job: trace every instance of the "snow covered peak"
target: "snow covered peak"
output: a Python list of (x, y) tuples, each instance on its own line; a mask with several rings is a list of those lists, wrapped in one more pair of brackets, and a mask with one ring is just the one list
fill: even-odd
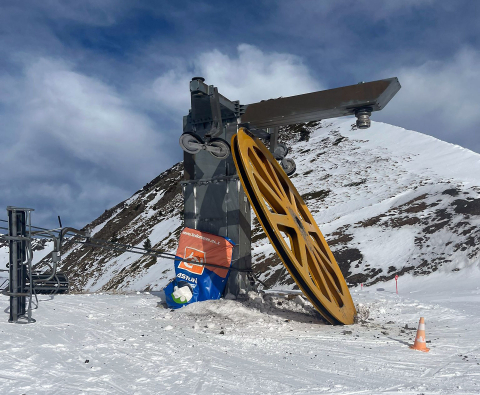
[[(480, 155), (461, 147), (447, 143), (423, 134), (382, 123), (373, 122), (370, 129), (358, 131), (350, 119), (340, 119), (332, 121), (323, 121), (307, 138), (292, 144), (292, 156), (297, 164), (297, 172), (292, 179), (326, 237), (348, 282), (353, 284), (386, 280), (405, 273), (426, 274), (438, 270), (457, 270), (478, 262), (478, 223), (480, 211)], [(255, 245), (254, 256), (257, 264), (264, 272), (263, 278), (270, 286), (274, 283), (293, 286), (278, 259), (271, 253), (272, 249), (257, 223), (254, 233)]]

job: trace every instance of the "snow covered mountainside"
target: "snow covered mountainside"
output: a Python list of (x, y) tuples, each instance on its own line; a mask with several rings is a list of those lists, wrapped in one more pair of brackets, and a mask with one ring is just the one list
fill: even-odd
[[(297, 171), (292, 180), (309, 207), (326, 238), (349, 284), (371, 284), (392, 279), (396, 274), (425, 275), (435, 271), (446, 272), (458, 271), (478, 264), (480, 246), (480, 155), (461, 147), (446, 143), (426, 135), (374, 121), (370, 129), (358, 131), (349, 118), (285, 128), (281, 137), (290, 147), (290, 156), (296, 161)], [(183, 205), (180, 184), (183, 165), (179, 163), (161, 174), (127, 200), (114, 207), (85, 227), (96, 238), (140, 246), (149, 238), (153, 248), (175, 253), (179, 233), (182, 228), (181, 210)], [(67, 244), (60, 269), (68, 272), (74, 291), (143, 291), (163, 288), (174, 275), (172, 261), (77, 245)], [(270, 287), (290, 289), (295, 287), (258, 223), (254, 219), (253, 248), (254, 269), (261, 274), (260, 278)]]

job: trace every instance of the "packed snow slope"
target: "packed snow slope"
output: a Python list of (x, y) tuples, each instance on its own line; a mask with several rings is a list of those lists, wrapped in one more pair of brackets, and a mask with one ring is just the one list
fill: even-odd
[[(447, 273), (478, 265), (480, 230), (480, 155), (461, 147), (444, 142), (420, 133), (373, 121), (371, 129), (357, 130), (350, 119), (342, 119), (293, 126), (282, 130), (282, 139), (291, 147), (290, 155), (297, 162), (297, 173), (292, 176), (292, 180), (315, 217), (331, 248), (349, 284), (370, 284), (391, 279), (397, 274), (425, 275), (437, 271)], [(140, 246), (149, 238), (154, 248), (175, 253), (179, 233), (182, 228), (181, 214), (183, 201), (179, 184), (183, 171), (181, 162), (163, 173), (127, 200), (119, 204), (85, 227), (96, 238)], [(172, 261), (68, 244), (62, 262), (62, 269), (69, 274), (75, 291), (112, 291), (153, 290), (163, 288), (174, 275)], [(258, 223), (254, 220), (252, 257), (256, 269), (269, 287), (289, 289), (295, 287)]]
[[(149, 294), (112, 295), (102, 294), (58, 295), (53, 298), (40, 294), (40, 308), (34, 311), (35, 324), (17, 325), (8, 323), (8, 314), (0, 315), (0, 386), (2, 394), (66, 394), (70, 395), (113, 394), (147, 395), (152, 394), (271, 394), (280, 395), (309, 394), (396, 394), (411, 395), (480, 394), (480, 269), (472, 266), (458, 272), (434, 273), (428, 276), (405, 275), (400, 278), (398, 296), (393, 281), (362, 288), (356, 287), (351, 290), (359, 312), (359, 322), (350, 326), (331, 326), (318, 319), (312, 306), (298, 296), (291, 300), (280, 296), (250, 293), (245, 299), (198, 302), (175, 311), (157, 305), (159, 299)], [(420, 316), (425, 317), (428, 353), (412, 350), (407, 346), (413, 343)], [(8, 298), (0, 295), (0, 310), (8, 309)]]

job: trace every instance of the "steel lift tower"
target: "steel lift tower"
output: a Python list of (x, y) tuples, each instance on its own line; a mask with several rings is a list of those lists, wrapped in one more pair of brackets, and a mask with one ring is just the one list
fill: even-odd
[[(10, 310), (9, 322), (17, 322), (21, 318), (26, 318), (28, 322), (34, 322), (31, 316), (31, 303), (32, 289), (31, 268), (31, 252), (28, 247), (30, 247), (28, 242), (31, 234), (31, 213), (34, 209), (23, 208), (7, 207), (9, 230), (9, 234), (7, 238), (9, 241), (9, 275), (10, 281), (7, 295), (10, 297)], [(27, 309), (27, 298), (29, 298), (29, 304)]]

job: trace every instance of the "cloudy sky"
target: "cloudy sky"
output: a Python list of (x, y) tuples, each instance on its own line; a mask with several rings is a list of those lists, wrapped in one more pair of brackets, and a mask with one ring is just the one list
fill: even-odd
[(178, 143), (183, 117), (189, 110), (188, 83), (192, 76), (203, 75), (207, 83), (217, 85), (222, 94), (245, 104), (273, 97), (286, 96), (397, 76), (403, 87), (383, 112), (373, 114), (373, 119), (416, 130), (479, 152), (480, 111), (478, 99), (480, 86), (480, 2), (468, 0), (298, 0), (191, 1), (57, 0), (1, 0), (0, 6), (0, 208), (10, 205), (35, 207), (35, 224), (55, 226), (56, 216), (61, 214), (64, 224), (81, 227), (112, 206), (128, 197), (161, 172), (183, 158)]

